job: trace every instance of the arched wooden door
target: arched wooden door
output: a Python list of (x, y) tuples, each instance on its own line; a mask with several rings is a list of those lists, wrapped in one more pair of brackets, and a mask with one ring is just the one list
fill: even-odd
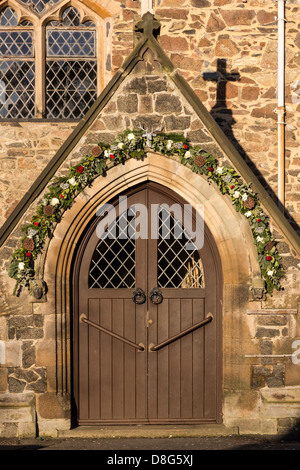
[(126, 208), (123, 200), (113, 205), (109, 222), (107, 215), (93, 223), (82, 242), (75, 265), (74, 286), (74, 392), (78, 425), (152, 423), (204, 423), (221, 421), (221, 277), (217, 253), (207, 229), (203, 246), (199, 251), (184, 226), (183, 214), (184, 204), (174, 193), (159, 185), (149, 183), (136, 189), (127, 195)]

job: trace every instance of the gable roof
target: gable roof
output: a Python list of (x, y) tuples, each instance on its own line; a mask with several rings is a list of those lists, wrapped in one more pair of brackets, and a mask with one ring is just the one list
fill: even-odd
[(148, 11), (136, 25), (136, 31), (142, 31), (142, 35), (133, 50), (91, 107), (87, 114), (83, 117), (74, 130), (45, 168), (15, 208), (0, 230), (0, 247), (4, 244), (32, 202), (39, 196), (86, 131), (91, 125), (118, 89), (123, 81), (127, 77), (142, 58), (143, 53), (148, 48), (154, 51), (163, 69), (191, 106), (209, 133), (220, 147), (240, 175), (247, 183), (251, 183), (252, 187), (257, 194), (261, 203), (296, 252), (300, 255), (300, 238), (287, 219), (258, 179), (195, 93), (190, 86), (178, 71), (165, 53), (154, 35), (160, 24)]

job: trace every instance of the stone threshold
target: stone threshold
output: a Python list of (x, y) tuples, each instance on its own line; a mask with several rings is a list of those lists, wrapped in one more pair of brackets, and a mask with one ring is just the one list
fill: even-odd
[(221, 424), (204, 424), (202, 425), (153, 425), (111, 426), (79, 426), (73, 429), (67, 430), (60, 430), (58, 434), (58, 438), (101, 438), (105, 439), (118, 438), (182, 438), (187, 437), (191, 438), (200, 437), (218, 437), (223, 436), (238, 435), (239, 431), (237, 427), (227, 427)]

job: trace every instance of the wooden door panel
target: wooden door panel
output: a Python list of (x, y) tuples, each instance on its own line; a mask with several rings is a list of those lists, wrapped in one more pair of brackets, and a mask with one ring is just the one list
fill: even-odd
[[(147, 379), (145, 353), (140, 353), (131, 346), (88, 325), (81, 325), (80, 332), (80, 387), (79, 391), (80, 397), (80, 411), (79, 420), (80, 424), (105, 421), (109, 422), (127, 420), (146, 419), (145, 392)], [(145, 344), (145, 306), (133, 304), (131, 299), (94, 299), (89, 299), (88, 312), (89, 320), (117, 334), (138, 344), (141, 343)]]
[[(190, 333), (158, 351), (149, 353), (149, 420), (201, 420), (208, 416), (211, 420), (215, 418), (215, 409), (209, 409), (204, 416), (205, 383), (210, 395), (214, 384), (211, 374), (214, 378), (214, 365), (214, 356), (209, 356), (211, 335), (207, 334), (210, 324), (191, 333)], [(150, 318), (152, 322), (149, 328), (149, 339), (150, 345), (160, 343), (171, 337), (200, 322), (205, 319), (205, 300), (200, 298), (192, 298), (190, 293), (190, 298), (176, 299), (165, 298), (161, 304), (149, 308)]]

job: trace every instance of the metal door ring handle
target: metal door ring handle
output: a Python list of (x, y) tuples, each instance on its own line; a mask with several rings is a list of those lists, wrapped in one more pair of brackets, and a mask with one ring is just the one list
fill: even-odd
[(146, 299), (146, 296), (144, 292), (141, 288), (137, 288), (133, 293), (133, 298), (132, 296), (133, 301), (137, 304), (141, 304), (145, 303)]
[(150, 299), (151, 303), (156, 304), (160, 304), (163, 300), (163, 296), (160, 290), (156, 287), (152, 289), (150, 293)]

